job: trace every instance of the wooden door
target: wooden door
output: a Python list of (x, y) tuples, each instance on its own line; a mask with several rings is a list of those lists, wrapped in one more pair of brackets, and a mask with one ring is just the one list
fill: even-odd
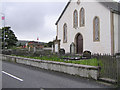
[(83, 52), (83, 38), (81, 34), (78, 34), (77, 38), (76, 39), (76, 48), (77, 54), (82, 54)]

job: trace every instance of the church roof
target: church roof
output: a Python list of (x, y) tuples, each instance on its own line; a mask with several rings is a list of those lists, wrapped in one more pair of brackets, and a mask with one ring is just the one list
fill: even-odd
[(119, 14), (120, 14), (120, 3), (116, 2), (99, 2), (102, 4), (113, 12)]
[[(107, 8), (111, 10), (110, 11), (114, 12), (115, 13), (120, 14), (120, 3), (116, 2), (98, 2), (100, 3)], [(69, 0), (69, 1), (65, 7), (63, 11), (55, 24), (57, 25), (59, 21), (63, 15), (67, 8), (71, 2), (73, 0)]]

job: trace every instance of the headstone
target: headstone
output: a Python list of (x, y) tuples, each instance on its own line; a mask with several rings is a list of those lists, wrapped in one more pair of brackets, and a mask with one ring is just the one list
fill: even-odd
[(75, 44), (72, 42), (70, 46), (70, 52), (71, 54), (75, 54)]
[(60, 49), (59, 52), (60, 55), (64, 55), (65, 54), (65, 50), (64, 49)]
[(58, 53), (58, 44), (55, 44), (55, 52)]
[(34, 47), (34, 52), (36, 52), (36, 47)]
[(52, 53), (54, 51), (53, 44), (52, 46)]
[(30, 46), (28, 51), (30, 52)]
[(83, 57), (87, 57), (85, 58), (89, 59), (91, 58), (91, 52), (89, 51), (84, 51), (83, 53)]
[(58, 40), (56, 36), (56, 40), (53, 41), (54, 45), (53, 43), (53, 53), (59, 53), (60, 47), (60, 41), (62, 40)]

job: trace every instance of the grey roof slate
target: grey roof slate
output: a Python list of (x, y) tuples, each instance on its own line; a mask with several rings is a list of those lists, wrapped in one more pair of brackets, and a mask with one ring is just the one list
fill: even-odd
[(99, 2), (102, 4), (113, 12), (119, 14), (120, 14), (120, 3), (116, 2)]

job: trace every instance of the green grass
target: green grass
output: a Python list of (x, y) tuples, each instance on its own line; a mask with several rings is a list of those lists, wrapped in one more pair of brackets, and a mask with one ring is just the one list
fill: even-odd
[(75, 64), (77, 64), (87, 65), (94, 66), (98, 66), (98, 60), (94, 58), (94, 59), (83, 60), (75, 61), (68, 61)]
[[(46, 56), (38, 57), (24, 56), (19, 56), (22, 57), (28, 58), (37, 59), (43, 60), (52, 61), (63, 62), (68, 63), (79, 64), (84, 65), (97, 66), (98, 66), (98, 60), (96, 58), (84, 60), (75, 60), (63, 61), (65, 60), (58, 58), (60, 57), (54, 56), (49, 56), (51, 57)], [(103, 63), (99, 61), (99, 64), (101, 64)]]

